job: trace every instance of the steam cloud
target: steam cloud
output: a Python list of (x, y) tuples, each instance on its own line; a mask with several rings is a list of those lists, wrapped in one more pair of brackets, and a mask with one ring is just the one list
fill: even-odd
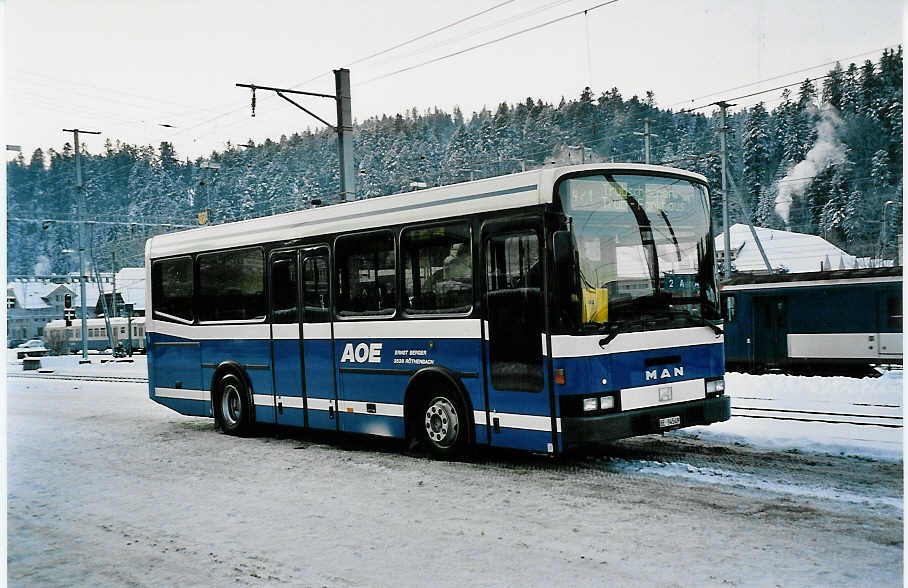
[(45, 275), (49, 275), (51, 271), (51, 267), (50, 260), (46, 255), (40, 255), (36, 257), (36, 262), (33, 267), (33, 275), (41, 276)]
[(817, 136), (815, 144), (805, 155), (805, 159), (790, 169), (787, 174), (777, 185), (777, 196), (775, 202), (775, 210), (788, 226), (791, 206), (795, 197), (800, 197), (811, 182), (813, 177), (830, 165), (842, 163), (845, 159), (845, 150), (838, 136), (839, 130), (843, 124), (841, 119), (834, 108), (828, 106), (819, 111), (819, 117), (816, 124)]

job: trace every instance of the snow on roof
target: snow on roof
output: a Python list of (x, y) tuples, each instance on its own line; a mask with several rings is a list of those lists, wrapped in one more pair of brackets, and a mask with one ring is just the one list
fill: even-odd
[[(829, 269), (851, 269), (855, 267), (856, 258), (820, 237), (812, 235), (760, 227), (754, 227), (772, 267), (777, 269), (783, 266), (791, 272), (811, 272)], [(730, 230), (730, 243), (733, 262), (737, 272), (759, 272), (767, 270), (748, 226), (744, 224), (733, 224)], [(720, 233), (715, 239), (716, 250), (721, 256), (724, 249), (724, 236)]]
[(46, 298), (54, 293), (57, 289), (63, 288), (66, 292), (61, 292), (61, 295), (67, 292), (72, 293), (74, 291), (64, 284), (30, 281), (16, 281), (8, 284), (8, 296), (10, 293), (16, 297), (16, 303), (19, 308), (32, 310), (50, 308), (54, 305), (48, 303)]
[[(18, 309), (36, 310), (54, 307), (44, 299), (60, 288), (64, 288), (73, 295), (73, 307), (80, 307), (80, 286), (77, 275), (74, 282), (64, 284), (41, 281), (17, 281), (9, 282), (7, 287), (8, 295), (15, 296)], [(137, 268), (124, 268), (117, 273), (117, 291), (126, 303), (133, 303), (136, 310), (145, 310), (145, 271), (143, 266)], [(96, 282), (90, 281), (85, 284), (86, 288), (86, 306), (95, 308), (99, 299), (101, 289)], [(111, 293), (114, 285), (105, 281), (103, 288), (104, 293)], [(102, 279), (108, 276), (102, 273)]]

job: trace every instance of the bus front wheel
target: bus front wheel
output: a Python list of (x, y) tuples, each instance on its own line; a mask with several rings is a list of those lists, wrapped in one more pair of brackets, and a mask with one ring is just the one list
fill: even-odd
[(216, 403), (220, 425), (225, 432), (232, 435), (244, 435), (248, 430), (250, 420), (249, 415), (250, 410), (246, 386), (239, 377), (234, 374), (226, 374), (219, 381), (219, 394)]
[(433, 455), (438, 458), (449, 459), (456, 457), (461, 454), (465, 444), (467, 423), (464, 413), (456, 397), (448, 393), (427, 395), (428, 401), (425, 405), (420, 425), (423, 441)]

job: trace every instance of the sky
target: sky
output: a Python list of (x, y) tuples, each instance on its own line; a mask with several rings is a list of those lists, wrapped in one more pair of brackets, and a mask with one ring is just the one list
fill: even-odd
[[(62, 128), (102, 131), (100, 136), (82, 136), (89, 152), (100, 152), (106, 139), (146, 145), (172, 141), (179, 156), (195, 158), (234, 144), (320, 127), (320, 123), (279, 98), (258, 91), (256, 117), (250, 117), (250, 92), (234, 84), (250, 83), (334, 94), (333, 68), (351, 69), (353, 116), (360, 121), (376, 115), (437, 108), (450, 112), (457, 105), (466, 113), (532, 97), (551, 102), (574, 98), (588, 85), (596, 95), (616, 86), (626, 98), (652, 90), (659, 107), (687, 108), (825, 74), (834, 60), (861, 62), (902, 41), (903, 9), (902, 0), (621, 0), (595, 8), (605, 0), (462, 0), (458, 2), (395, 0), (376, 1), (209, 0), (7, 0), (5, 7), (4, 139), (7, 145), (20, 145), (27, 160), (36, 147), (60, 149), (71, 138)], [(336, 116), (333, 100), (309, 97), (299, 102), (333, 124)], [(420, 64), (575, 13), (579, 14), (519, 35), (425, 65)], [(738, 101), (743, 107), (764, 99), (771, 108), (780, 92)], [(363, 59), (419, 37), (423, 38), (372, 58)]]

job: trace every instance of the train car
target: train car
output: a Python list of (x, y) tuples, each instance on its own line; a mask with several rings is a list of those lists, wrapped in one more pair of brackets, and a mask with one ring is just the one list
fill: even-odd
[(721, 286), (721, 301), (724, 321), (726, 370), (758, 373), (773, 371), (795, 374), (870, 376), (878, 375), (877, 365), (902, 365), (902, 267), (891, 267), (757, 276), (735, 276)]
[[(82, 349), (81, 320), (77, 319), (72, 321), (72, 325), (67, 327), (64, 320), (53, 320), (45, 326), (44, 339), (47, 347), (60, 353), (76, 353)], [(91, 318), (86, 321), (88, 334), (87, 339), (88, 349), (98, 351), (110, 348), (110, 340), (107, 333), (107, 327), (104, 318)], [(132, 352), (144, 353), (146, 348), (145, 337), (145, 317), (134, 317), (131, 321)], [(128, 347), (127, 338), (127, 319), (122, 317), (112, 317), (110, 321), (113, 332), (115, 345), (122, 344), (124, 348)]]

